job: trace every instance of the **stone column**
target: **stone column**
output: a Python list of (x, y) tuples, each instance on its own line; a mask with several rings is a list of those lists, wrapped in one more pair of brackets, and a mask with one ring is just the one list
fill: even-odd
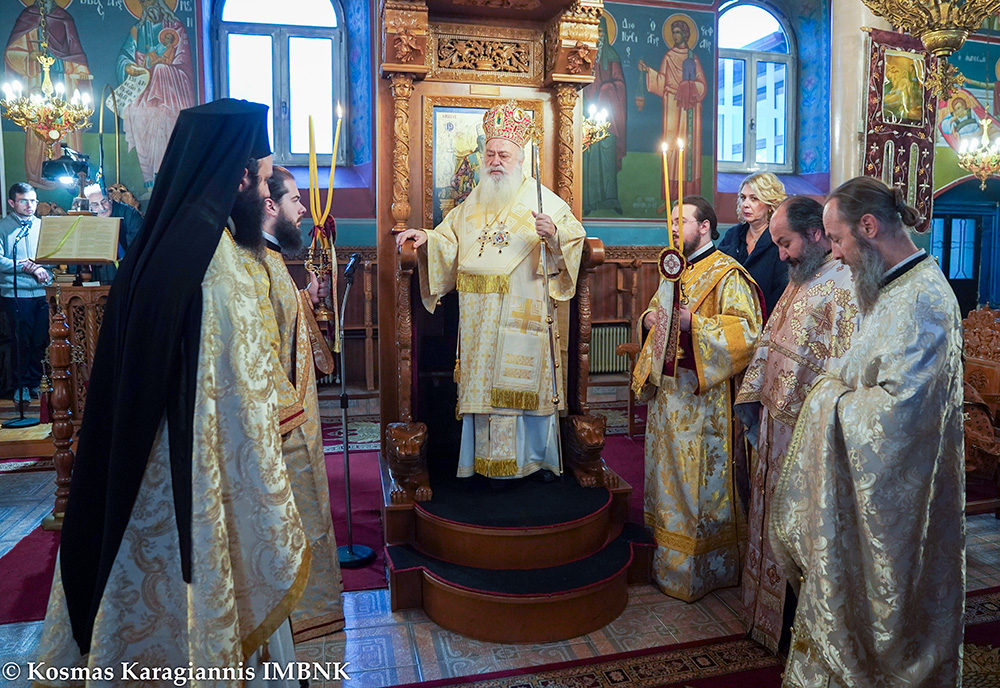
[(859, 1), (832, 3), (831, 36), (831, 158), (830, 162), (831, 190), (848, 180), (862, 173), (862, 157), (864, 110), (867, 94), (866, 49), (867, 37), (860, 27), (866, 27), (893, 30), (886, 20), (876, 16)]

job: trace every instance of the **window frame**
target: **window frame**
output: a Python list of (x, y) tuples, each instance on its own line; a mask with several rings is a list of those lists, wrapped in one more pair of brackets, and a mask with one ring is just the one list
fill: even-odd
[[(769, 13), (778, 23), (784, 33), (788, 46), (788, 53), (779, 53), (726, 48), (719, 48), (716, 63), (717, 81), (721, 81), (721, 64), (724, 59), (744, 61), (744, 88), (743, 161), (721, 161), (716, 136), (716, 163), (719, 172), (735, 172), (746, 173), (766, 171), (776, 173), (794, 173), (797, 159), (798, 90), (797, 73), (797, 44), (790, 26), (779, 11), (764, 3), (739, 1), (721, 6), (719, 16), (737, 6), (755, 6)], [(785, 163), (756, 163), (757, 81), (757, 66), (759, 62), (782, 63), (786, 69), (785, 88)], [(717, 90), (716, 103), (717, 114), (716, 118), (717, 130), (721, 130), (719, 123), (720, 103)]]
[[(272, 88), (274, 107), (271, 112), (273, 133), (272, 145), (275, 165), (304, 166), (309, 164), (309, 153), (292, 154), (291, 147), (289, 45), (291, 38), (331, 38), (331, 62), (333, 74), (331, 111), (336, 119), (336, 106), (339, 101), (343, 112), (340, 139), (336, 150), (337, 166), (345, 166), (349, 136), (350, 106), (348, 79), (347, 39), (343, 9), (336, 0), (329, 0), (337, 18), (337, 26), (333, 28), (295, 25), (284, 25), (222, 21), (222, 14), (226, 3), (234, 0), (225, 0), (217, 4), (213, 20), (215, 24), (216, 64), (216, 91), (222, 97), (229, 97), (229, 68), (228, 39), (230, 34), (263, 35), (272, 37)], [(330, 167), (331, 154), (317, 155), (317, 166)]]

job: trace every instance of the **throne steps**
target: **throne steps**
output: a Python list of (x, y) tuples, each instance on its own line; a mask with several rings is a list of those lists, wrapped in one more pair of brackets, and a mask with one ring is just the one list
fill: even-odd
[(448, 478), (432, 480), (433, 500), (414, 504), (391, 504), (387, 468), (383, 465), (383, 517), (392, 609), (421, 608), (439, 625), (467, 636), (495, 642), (543, 642), (563, 640), (591, 632), (611, 622), (626, 607), (628, 583), (648, 581), (652, 557), (652, 539), (643, 527), (625, 523), (631, 487), (619, 479), (618, 488), (581, 488), (570, 474), (553, 483), (538, 483), (528, 479), (513, 481), (509, 490), (490, 490), (485, 480)]
[(633, 524), (626, 524), (617, 537), (596, 553), (568, 563), (530, 569), (492, 569), (471, 567), (435, 558), (410, 545), (391, 545), (386, 548), (386, 558), (390, 573), (390, 592), (394, 608), (422, 607), (429, 618), (444, 627), (470, 637), (491, 642), (517, 643), (558, 641), (586, 634), (605, 626), (619, 616), (628, 601), (628, 583), (647, 580), (653, 542), (644, 529)]

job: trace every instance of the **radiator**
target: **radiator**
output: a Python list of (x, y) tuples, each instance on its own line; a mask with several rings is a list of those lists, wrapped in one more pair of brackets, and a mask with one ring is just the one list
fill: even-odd
[(613, 373), (628, 373), (628, 357), (616, 355), (615, 350), (618, 345), (630, 341), (630, 327), (626, 324), (597, 324), (592, 327), (590, 358), (590, 374)]

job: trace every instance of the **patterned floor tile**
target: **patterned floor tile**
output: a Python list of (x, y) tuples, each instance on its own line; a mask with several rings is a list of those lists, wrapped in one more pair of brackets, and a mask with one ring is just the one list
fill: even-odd
[[(343, 650), (343, 661), (358, 671), (370, 671), (403, 666), (411, 666), (417, 664), (417, 658), (412, 649), (412, 641), (408, 625), (403, 624), (353, 629), (346, 631), (346, 643)], [(335, 643), (328, 640), (325, 646), (326, 660), (331, 661), (330, 655), (338, 650)]]
[(19, 623), (0, 625), (0, 656), (3, 662), (13, 662), (19, 665), (21, 669), (20, 676), (14, 680), (9, 679), (2, 684), (11, 688), (22, 688), (30, 685), (27, 676), (27, 664), (36, 659), (43, 621)]
[(495, 655), (494, 650), (505, 646), (472, 639), (444, 629), (432, 622), (413, 623), (412, 627), (419, 663), (422, 669), (426, 668), (437, 675), (430, 678), (424, 670), (424, 680), (443, 677), (449, 677), (503, 670), (510, 668), (510, 664), (504, 657), (505, 651), (501, 650)]
[(520, 668), (578, 660), (599, 656), (596, 648), (585, 639), (581, 642), (560, 642), (535, 645), (528, 644), (518, 645), (501, 645), (495, 646), (491, 653), (495, 661), (506, 663), (513, 668)]
[(410, 620), (409, 610), (397, 612), (392, 612), (388, 589), (379, 589), (344, 593), (343, 599), (345, 616), (348, 629), (404, 623)]
[(672, 634), (664, 630), (659, 630), (658, 632), (632, 635), (619, 637), (604, 635), (599, 632), (591, 634), (588, 638), (599, 656), (666, 646), (682, 641)]

